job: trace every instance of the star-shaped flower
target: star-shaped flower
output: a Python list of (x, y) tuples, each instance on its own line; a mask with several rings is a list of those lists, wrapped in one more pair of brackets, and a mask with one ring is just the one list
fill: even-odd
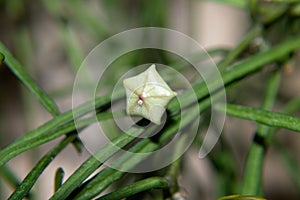
[(136, 76), (129, 78), (125, 79), (123, 82), (126, 91), (127, 101), (126, 110), (127, 114), (132, 115), (138, 115), (150, 120), (151, 121), (156, 124), (160, 124), (162, 116), (165, 111), (165, 108), (171, 99), (177, 95), (176, 92), (172, 91), (165, 81), (162, 78), (156, 70), (155, 66), (153, 63), (146, 71)]

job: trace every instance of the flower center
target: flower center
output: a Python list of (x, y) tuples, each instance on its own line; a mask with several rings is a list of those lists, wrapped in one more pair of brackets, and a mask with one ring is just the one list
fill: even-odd
[(141, 106), (143, 105), (143, 99), (147, 97), (147, 96), (144, 92), (140, 95), (139, 96), (139, 100), (137, 102), (138, 105)]
[(143, 100), (139, 99), (137, 102), (138, 105), (141, 106), (143, 105)]

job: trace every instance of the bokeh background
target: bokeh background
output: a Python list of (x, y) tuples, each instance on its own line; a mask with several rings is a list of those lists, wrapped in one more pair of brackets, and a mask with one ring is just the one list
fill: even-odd
[[(165, 27), (182, 32), (190, 36), (207, 49), (216, 47), (231, 48), (235, 46), (247, 32), (252, 22), (247, 10), (211, 1), (189, 0), (95, 0), (22, 0), (0, 0), (0, 39), (46, 92), (54, 98), (62, 112), (66, 111), (72, 108), (71, 100), (73, 83), (77, 70), (85, 56), (98, 44), (110, 36), (131, 28), (150, 26)], [(5, 66), (0, 66), (0, 147), (4, 147), (31, 130), (52, 118), (38, 102), (18, 81)], [(218, 190), (218, 169), (214, 168), (210, 159), (198, 160), (198, 149), (192, 147), (184, 157), (184, 164), (181, 176), (181, 185), (191, 198), (214, 199)], [(275, 148), (270, 148), (266, 157), (264, 175), (264, 189), (267, 199), (296, 199), (300, 197), (290, 176), (289, 171), (282, 158)], [(222, 136), (222, 140), (229, 149), (231, 158), (223, 161), (231, 165), (233, 159), (237, 167), (237, 173), (241, 179), (247, 154), (256, 127), (254, 123), (233, 118), (228, 118), (226, 122)], [(79, 156), (70, 144), (51, 164), (40, 178), (34, 188), (36, 199), (48, 199), (53, 192), (53, 178), (57, 167), (63, 167), (67, 177), (90, 155), (85, 149)], [(262, 80), (266, 77), (264, 73), (249, 78), (237, 85), (234, 91), (227, 94), (229, 99), (248, 106), (259, 106), (264, 88)], [(41, 156), (47, 152), (58, 141), (55, 140), (40, 147), (24, 153), (10, 161), (9, 165), (21, 180), (32, 168)], [(287, 71), (284, 75), (280, 90), (280, 97), (275, 109), (279, 109), (288, 99), (300, 94), (299, 68), (295, 67)], [(278, 136), (292, 156), (299, 157), (299, 137), (295, 134), (288, 131), (280, 131)], [(0, 178), (0, 199), (6, 199), (12, 191), (11, 187), (5, 184), (5, 180)], [(222, 150), (222, 145), (218, 144), (214, 151)]]

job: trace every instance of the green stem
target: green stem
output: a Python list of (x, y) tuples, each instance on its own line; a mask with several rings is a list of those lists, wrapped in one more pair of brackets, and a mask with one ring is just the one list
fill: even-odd
[(219, 111), (224, 112), (228, 115), (248, 120), (255, 121), (259, 123), (274, 127), (285, 128), (293, 131), (300, 132), (300, 118), (296, 117), (294, 117), (280, 113), (268, 111), (260, 109), (230, 104), (226, 104), (226, 109), (224, 109), (220, 107), (224, 105), (217, 105), (215, 108)]
[(152, 177), (134, 183), (130, 185), (118, 190), (105, 195), (97, 199), (98, 200), (117, 200), (128, 197), (141, 192), (156, 188), (164, 189), (169, 187), (169, 183), (168, 182), (165, 178), (157, 177)]
[[(285, 105), (281, 112), (285, 114), (291, 114), (296, 111), (300, 109), (300, 100), (298, 99), (294, 99), (292, 100)], [(269, 134), (267, 143), (269, 143), (273, 141), (273, 139), (279, 128), (277, 127), (272, 127), (271, 131), (270, 129), (270, 134)]]
[(221, 70), (225, 69), (227, 66), (234, 62), (234, 61), (249, 45), (251, 41), (259, 35), (261, 34), (261, 27), (257, 26), (254, 26), (247, 34), (244, 38), (234, 49), (230, 51), (224, 59), (218, 64), (218, 68)]
[(10, 53), (2, 43), (0, 41), (0, 52), (4, 55), (5, 59), (4, 61), (5, 63), (9, 68), (24, 85), (35, 95), (42, 104), (52, 115), (56, 116), (60, 114), (60, 113), (57, 106), (52, 98), (45, 93), (33, 80), (27, 73), (21, 65)]
[(31, 189), (39, 177), (45, 169), (56, 156), (71, 142), (75, 139), (77, 135), (73, 134), (66, 138), (62, 141), (44, 156), (42, 157), (36, 165), (25, 178), (22, 182), (11, 195), (9, 198), (11, 200), (23, 199), (28, 193)]
[(265, 153), (266, 148), (262, 145), (257, 143), (258, 142), (253, 142), (251, 145), (250, 150), (248, 154), (246, 164), (243, 180), (241, 192), (242, 195), (252, 195), (261, 196), (260, 191), (261, 193), (262, 181), (263, 161)]

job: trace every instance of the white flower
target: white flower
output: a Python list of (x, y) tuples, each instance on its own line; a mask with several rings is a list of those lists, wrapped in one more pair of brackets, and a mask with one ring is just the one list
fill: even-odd
[(132, 115), (138, 115), (150, 120), (151, 121), (156, 124), (161, 124), (161, 118), (169, 101), (177, 95), (176, 92), (172, 91), (156, 70), (155, 66), (153, 63), (146, 71), (136, 76), (129, 78), (125, 79), (123, 82), (126, 91), (127, 101), (126, 110), (127, 114)]

